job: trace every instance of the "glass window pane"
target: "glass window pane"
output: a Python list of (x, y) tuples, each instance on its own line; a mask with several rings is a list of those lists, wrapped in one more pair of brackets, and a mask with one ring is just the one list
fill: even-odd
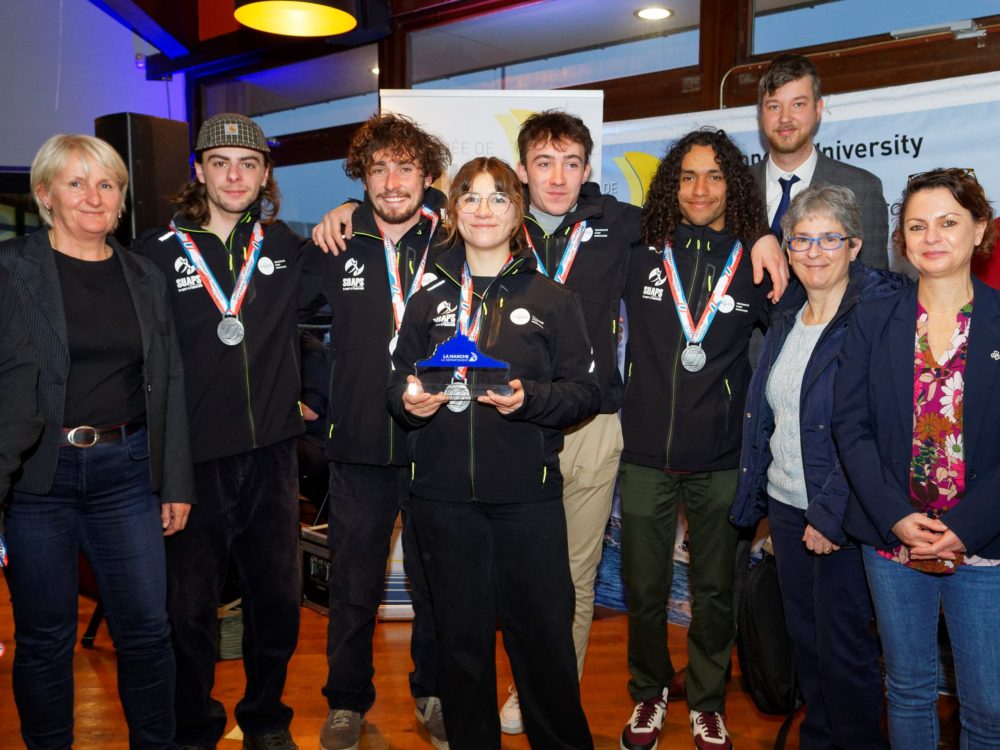
[(782, 50), (788, 50), (934, 24), (946, 24), (950, 22), (987, 16), (1000, 13), (1000, 4), (995, 0), (889, 0), (813, 0), (807, 3), (800, 0), (755, 0), (753, 54), (765, 54)]
[[(377, 44), (371, 44), (349, 50), (309, 60), (264, 70), (215, 83), (201, 86), (202, 107), (206, 117), (221, 112), (238, 112), (251, 116), (275, 112), (377, 92)], [(357, 121), (348, 119), (342, 122)]]
[[(411, 33), (411, 84), (413, 88), (539, 89), (565, 87), (698, 64), (700, 0), (672, 0), (667, 3), (643, 3), (595, 2), (591, 0), (544, 0), (532, 4)], [(645, 4), (671, 8), (673, 15), (665, 20), (642, 21), (634, 13)]]

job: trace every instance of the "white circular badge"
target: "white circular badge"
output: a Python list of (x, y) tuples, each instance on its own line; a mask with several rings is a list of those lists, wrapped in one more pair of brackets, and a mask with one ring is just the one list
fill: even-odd
[(594, 234), (593, 228), (588, 226), (585, 230), (582, 235), (582, 242), (586, 242), (590, 241)]
[(735, 302), (732, 296), (725, 294), (720, 301), (718, 311), (726, 314), (732, 312), (735, 308)]
[(517, 308), (510, 313), (510, 320), (517, 325), (526, 325), (530, 320), (530, 314), (528, 310), (524, 308)]
[(421, 288), (427, 287), (437, 281), (438, 278), (434, 273), (426, 272), (422, 278), (421, 283)]
[(257, 267), (262, 274), (270, 276), (269, 275), (273, 274), (275, 268), (274, 264), (270, 258), (262, 256), (258, 261)]

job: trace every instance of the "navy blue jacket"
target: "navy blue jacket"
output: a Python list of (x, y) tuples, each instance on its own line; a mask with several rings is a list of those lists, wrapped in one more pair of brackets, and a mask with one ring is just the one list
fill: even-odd
[[(800, 419), (799, 430), (806, 488), (809, 503), (805, 520), (833, 543), (843, 545), (847, 540), (842, 526), (850, 491), (837, 456), (831, 428), (831, 420), (834, 409), (834, 382), (838, 367), (838, 357), (860, 301), (866, 304), (891, 294), (908, 283), (902, 276), (865, 267), (858, 261), (850, 266), (848, 285), (837, 311), (819, 338), (805, 370), (800, 399)], [(764, 342), (759, 365), (751, 381), (744, 416), (740, 479), (730, 521), (736, 526), (755, 526), (767, 513), (767, 472), (772, 460), (770, 441), (775, 426), (774, 415), (765, 395), (766, 386), (774, 363), (780, 354), (805, 298), (802, 286), (794, 281), (772, 321)]]
[[(897, 294), (861, 307), (845, 341), (835, 389), (834, 433), (843, 465), (855, 496), (848, 508), (844, 523), (847, 532), (863, 542), (887, 550), (901, 543), (890, 530), (898, 521), (915, 510), (909, 500), (913, 426), (913, 383), (917, 288), (911, 285)], [(1000, 294), (973, 277), (974, 299), (965, 373), (964, 408), (964, 446), (966, 454), (966, 490), (962, 500), (941, 519), (962, 540), (969, 554), (1000, 560), (1000, 400), (995, 396), (1000, 389)]]

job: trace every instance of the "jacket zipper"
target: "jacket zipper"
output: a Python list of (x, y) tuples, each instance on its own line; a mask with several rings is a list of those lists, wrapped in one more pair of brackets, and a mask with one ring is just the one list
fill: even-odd
[[(244, 367), (244, 378), (246, 389), (248, 422), (250, 431), (251, 441), (251, 447), (256, 449), (257, 443), (255, 425), (252, 403), (252, 395), (249, 371), (249, 357), (247, 347), (247, 336), (245, 332), (241, 342), (241, 349), (243, 357)], [(229, 265), (232, 278), (235, 286), (237, 274), (234, 268), (231, 243), (235, 233), (235, 227), (227, 243), (230, 252), (229, 257)], [(243, 313), (241, 308), (238, 318), (243, 323)]]
[[(469, 410), (469, 470), (471, 501), (478, 502), (476, 482), (475, 449), (475, 403), (470, 403)], [(474, 295), (479, 296), (481, 300), (482, 316), (486, 322), (487, 332), (487, 338), (484, 346), (488, 346), (494, 341), (498, 332), (501, 315), (496, 314), (497, 323), (493, 324), (493, 319), (489, 317), (489, 309), (486, 304), (486, 295), (500, 276), (487, 288), (482, 295)], [(461, 288), (461, 282), (456, 280), (446, 269), (438, 266), (444, 275)], [(475, 385), (476, 376), (474, 368), (469, 377), (469, 385)], [(502, 308), (504, 298), (500, 297), (498, 303), (498, 308)], [(516, 268), (517, 263), (507, 270), (508, 273)]]
[[(668, 432), (665, 454), (665, 467), (669, 468), (670, 455), (674, 431), (678, 373), (678, 368), (682, 351), (685, 344), (685, 340), (683, 328), (681, 328), (678, 337), (678, 342), (675, 353), (671, 379), (670, 415), (669, 419)], [(688, 290), (695, 291), (694, 283), (697, 278), (701, 260), (700, 247), (700, 240), (696, 240), (696, 262), (690, 278), (686, 286)], [(690, 305), (690, 291), (689, 294), (689, 308), (694, 318), (694, 309)], [(689, 248), (691, 240), (689, 240), (687, 245)]]
[[(247, 402), (247, 413), (252, 449), (257, 447), (255, 424), (251, 399), (252, 395), (249, 372), (249, 360), (247, 348), (247, 330), (244, 324), (244, 336), (240, 344), (243, 357), (245, 390)], [(235, 226), (225, 244), (228, 251), (228, 264), (231, 276), (235, 285), (237, 274), (234, 268), (232, 250), (232, 241), (235, 235), (236, 228)], [(200, 232), (206, 234), (211, 233), (201, 228), (183, 230), (190, 232)], [(249, 219), (246, 215), (236, 226), (247, 222)], [(237, 317), (243, 324), (242, 308)]]

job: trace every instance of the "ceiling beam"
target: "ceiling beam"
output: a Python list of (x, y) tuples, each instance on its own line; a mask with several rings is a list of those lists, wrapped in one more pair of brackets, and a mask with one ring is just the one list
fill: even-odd
[(198, 0), (90, 0), (90, 2), (169, 57), (179, 57), (187, 54), (190, 48), (198, 43)]

